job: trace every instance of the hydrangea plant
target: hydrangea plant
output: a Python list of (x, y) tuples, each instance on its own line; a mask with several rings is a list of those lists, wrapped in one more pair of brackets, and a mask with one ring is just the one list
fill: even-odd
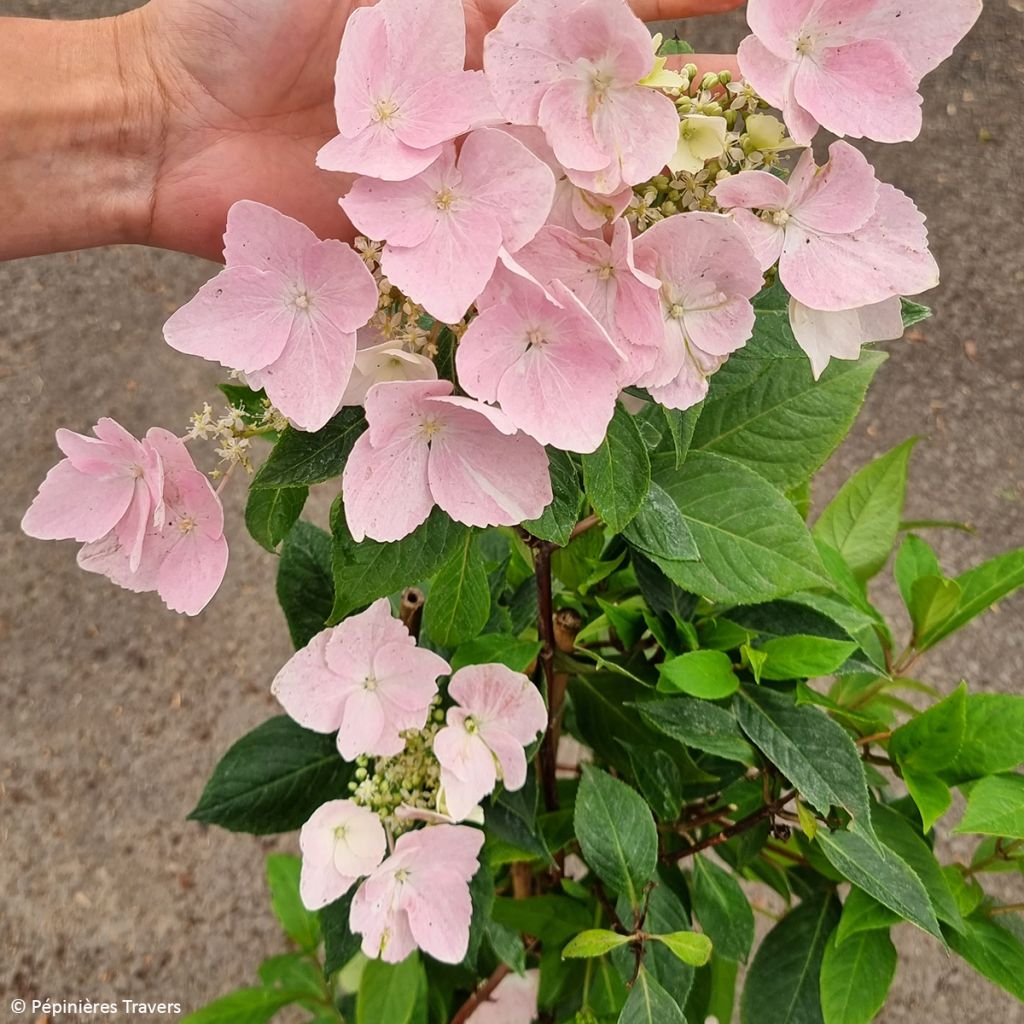
[[(981, 0), (750, 0), (740, 79), (686, 64), (687, 45), (653, 38), (623, 0), (518, 0), (486, 39), (483, 71), (467, 70), (461, 0), (383, 0), (352, 15), (336, 72), (339, 135), (320, 150), (319, 167), (348, 175), (339, 204), (360, 234), (353, 249), (257, 202), (239, 201), (228, 215), (223, 270), (166, 324), (168, 344), (231, 370), (222, 417), (206, 405), (184, 438), (154, 427), (141, 441), (107, 418), (88, 435), (59, 431), (63, 460), (49, 473), (22, 525), (31, 536), (80, 541), (79, 565), (194, 616), (215, 596), (227, 565), (222, 489), (239, 469), (252, 475), (244, 518), (255, 540), (279, 558), (278, 594), (297, 653), (267, 676), (282, 713), (238, 741), (221, 760), (191, 816), (198, 822), (259, 835), (297, 832), (301, 858), (276, 855), (267, 864), (274, 908), (295, 949), (261, 965), (258, 983), (191, 1015), (190, 1024), (266, 1021), (293, 1004), (311, 1021), (371, 1024), (670, 1024), (739, 1018), (746, 1024), (863, 1024), (880, 1012), (897, 966), (891, 930), (906, 921), (1024, 1000), (1024, 933), (1016, 911), (985, 892), (988, 872), (1024, 870), (1024, 698), (955, 688), (943, 695), (914, 676), (927, 652), (1024, 584), (1024, 549), (950, 577), (921, 533), (944, 524), (903, 521), (911, 439), (858, 471), (819, 514), (811, 514), (812, 479), (849, 431), (885, 354), (876, 347), (930, 314), (909, 299), (939, 282), (922, 214), (843, 137), (820, 163), (808, 147), (820, 127), (847, 138), (910, 141), (921, 129), (920, 79), (949, 55), (979, 14)], [(940, 863), (933, 829), (948, 813), (978, 842), (970, 863)], [(889, 565), (906, 608), (909, 636), (877, 610), (869, 585)], [(751, 885), (772, 891), (782, 913), (757, 945)], [(329, 532), (300, 518), (314, 485), (335, 495)], [(191, 454), (202, 440), (216, 445), (215, 488)]]

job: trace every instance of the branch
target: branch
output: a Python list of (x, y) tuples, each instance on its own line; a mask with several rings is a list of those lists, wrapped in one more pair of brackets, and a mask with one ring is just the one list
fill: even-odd
[(558, 698), (554, 666), (556, 644), (555, 635), (551, 560), (555, 545), (531, 537), (529, 541), (534, 552), (534, 562), (538, 599), (538, 631), (542, 646), (540, 661), (548, 698), (548, 725), (538, 756), (542, 789), (546, 808), (549, 812), (559, 810), (559, 800), (556, 775), (557, 740), (554, 736), (554, 725), (561, 711), (561, 703)]
[(760, 808), (721, 831), (695, 844), (683, 852), (671, 855), (671, 859), (680, 861), (693, 856), (703, 851), (723, 844), (729, 840), (752, 829), (761, 822), (772, 817), (797, 796), (797, 790), (792, 790), (774, 801)]
[(478, 1007), (489, 1000), (494, 991), (503, 979), (512, 972), (506, 964), (500, 964), (483, 984), (467, 999), (452, 1018), (450, 1024), (465, 1024)]

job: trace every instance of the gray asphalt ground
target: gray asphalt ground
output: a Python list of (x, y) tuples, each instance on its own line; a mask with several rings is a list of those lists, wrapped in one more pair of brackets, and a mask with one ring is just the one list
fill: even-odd
[[(0, 1020), (8, 1020), (10, 998), (177, 1000), (189, 1011), (233, 987), (251, 982), (260, 957), (281, 950), (261, 876), (269, 841), (206, 831), (184, 821), (214, 763), (232, 741), (274, 713), (268, 681), (289, 653), (288, 634), (271, 598), (275, 563), (243, 535), (241, 486), (227, 492), (232, 556), (226, 584), (204, 616), (188, 621), (167, 613), (154, 596), (132, 596), (74, 568), (74, 545), (34, 543), (20, 535), (17, 522), (56, 455), (52, 432), (60, 425), (82, 430), (107, 413), (138, 432), (156, 424), (184, 430), (189, 411), (217, 398), (215, 369), (174, 353), (161, 342), (161, 324), (214, 270), (209, 264), (176, 255), (126, 248), (12, 262), (0, 268), (0, 422), (5, 450), (0, 528), (0, 632), (3, 709), (0, 722)], [(945, 284), (930, 298), (937, 316), (894, 346), (853, 436), (825, 474), (818, 497), (824, 500), (852, 469), (913, 434), (927, 437), (914, 458), (910, 515), (970, 521), (978, 532), (931, 535), (952, 572), (1024, 542), (1024, 348), (1024, 193), (1019, 176), (1024, 157), (1024, 2), (989, 0), (982, 21), (954, 58), (926, 82), (926, 129), (916, 145), (868, 148), (882, 176), (913, 194), (928, 215)], [(936, 943), (905, 926), (896, 931), (903, 956), (891, 1003), (879, 1020), (944, 1024), (1024, 1020), (1021, 1006), (945, 955)], [(964, 677), (976, 688), (1024, 692), (1024, 599), (1016, 598), (951, 642), (926, 663), (921, 675), (947, 691)], [(131, 0), (0, 0), (0, 15), (80, 17), (117, 13)], [(728, 50), (743, 34), (740, 18), (724, 17), (688, 25), (688, 35), (701, 51)], [(891, 589), (879, 598), (893, 608)]]

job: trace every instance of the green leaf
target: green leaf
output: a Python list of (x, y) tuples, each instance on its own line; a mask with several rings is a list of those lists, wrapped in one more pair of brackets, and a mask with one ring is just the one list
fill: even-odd
[(923, 576), (913, 581), (908, 608), (914, 628), (915, 644), (932, 630), (939, 627), (958, 609), (962, 596), (960, 586), (956, 581), (937, 576)]
[(236, 991), (183, 1018), (181, 1024), (266, 1024), (283, 1008), (308, 997), (308, 992), (265, 988), (249, 988)]
[(681, 771), (675, 759), (665, 751), (646, 744), (642, 747), (637, 747), (619, 740), (620, 744), (626, 749), (633, 775), (638, 787), (657, 818), (667, 822), (677, 820), (681, 811), (683, 799), (683, 783)]
[(616, 892), (627, 898), (633, 907), (640, 906), (644, 887), (654, 876), (658, 854), (658, 837), (655, 822), (647, 805), (637, 793), (624, 783), (597, 769), (585, 765), (576, 800), (574, 816), (575, 830), (586, 862), (598, 876)]
[(957, 833), (982, 834), (1004, 837), (1011, 839), (1024, 839), (1024, 775), (997, 775), (981, 779), (970, 788), (966, 810), (960, 823), (953, 831)]
[(632, 941), (630, 935), (623, 935), (612, 931), (599, 929), (592, 929), (583, 932), (573, 938), (562, 951), (562, 959), (573, 958), (591, 958), (603, 956), (611, 951)]
[(495, 899), (492, 915), (495, 921), (519, 933), (544, 937), (545, 941), (555, 946), (567, 942), (581, 931), (585, 930), (593, 924), (593, 914), (582, 902), (563, 896), (549, 894), (521, 899), (499, 897)]
[(733, 669), (732, 659), (723, 652), (711, 650), (699, 650), (668, 659), (659, 666), (659, 691), (688, 694), (695, 697), (713, 700), (729, 697), (739, 689), (739, 680)]
[(418, 1019), (417, 1006), (421, 987), (426, 985), (425, 973), (418, 954), (414, 953), (399, 964), (389, 964), (379, 960), (371, 960), (366, 964), (360, 983), (355, 1020), (357, 1024), (421, 1024), (425, 1024), (425, 1015)]
[(843, 943), (849, 938), (861, 932), (883, 929), (887, 931), (892, 925), (901, 922), (901, 916), (883, 905), (856, 886), (852, 886), (844, 901), (841, 919), (836, 931), (837, 942)]
[(333, 736), (322, 735), (303, 729), (286, 716), (278, 716), (262, 724), (232, 746), (219, 763), (189, 819), (219, 826), (228, 830), (259, 835), (275, 834), (299, 829), (316, 809), (328, 800), (346, 796), (351, 767), (338, 754)]
[(664, 700), (646, 702), (637, 706), (641, 716), (647, 724), (665, 735), (686, 745), (716, 756), (748, 765), (754, 762), (753, 751), (742, 736), (735, 716), (728, 711), (702, 700), (680, 697)]
[(266, 461), (254, 478), (251, 486), (256, 489), (307, 486), (323, 482), (340, 476), (356, 441), (367, 427), (362, 408), (350, 407), (344, 409), (318, 432), (306, 433), (290, 427), (285, 430)]
[(454, 522), (436, 507), (426, 522), (406, 538), (395, 543), (384, 544), (368, 540), (355, 544), (348, 530), (340, 498), (332, 509), (333, 557), (333, 572), (336, 595), (330, 621), (337, 622), (380, 598), (426, 581), (440, 570), (466, 540), (469, 528)]
[(306, 522), (297, 522), (285, 539), (279, 561), (276, 586), (278, 599), (284, 612), (293, 644), (298, 649), (303, 647), (326, 626), (334, 600), (334, 587), (331, 570), (331, 541), (326, 532)]
[(952, 793), (948, 785), (935, 775), (921, 774), (904, 770), (903, 775), (904, 783), (921, 816), (924, 832), (930, 831), (938, 820), (948, 811), (952, 803)]
[(1024, 760), (1024, 697), (1006, 694), (972, 694), (967, 697), (966, 720), (962, 744), (951, 764), (939, 773), (946, 783), (958, 783), (991, 775), (1014, 771)]
[(267, 859), (266, 869), (268, 886), (270, 890), (272, 908), (285, 933), (303, 952), (310, 953), (315, 951), (319, 945), (321, 932), (318, 919), (315, 913), (308, 911), (303, 904), (299, 892), (301, 862), (298, 857), (282, 854), (271, 854)]
[(653, 559), (666, 575), (682, 588), (717, 601), (747, 604), (772, 600), (791, 592), (823, 586), (824, 570), (805, 523), (787, 499), (753, 470), (718, 455), (691, 453), (680, 473), (672, 469), (668, 475), (660, 466), (654, 478), (679, 507), (699, 550), (701, 562)]
[(668, 434), (671, 441), (671, 450), (675, 457), (674, 461), (675, 469), (680, 469), (684, 463), (689, 452), (694, 432), (702, 409), (700, 405), (692, 407), (684, 411), (673, 410), (659, 405), (660, 410), (668, 427)]
[(655, 935), (650, 937), (665, 945), (682, 962), (693, 967), (701, 967), (708, 963), (711, 957), (712, 949), (712, 942), (706, 935), (687, 931), (681, 931), (665, 935)]
[(618, 1018), (618, 1024), (686, 1024), (683, 1014), (677, 1003), (651, 975), (647, 970), (641, 968), (635, 983), (630, 991), (624, 1007)]
[(623, 743), (640, 748), (652, 746), (650, 731), (641, 720), (637, 710), (629, 704), (646, 697), (649, 691), (625, 678), (611, 675), (577, 675), (570, 680), (570, 692), (580, 739), (614, 765), (627, 771), (630, 766)]
[(866, 351), (858, 361), (834, 361), (816, 383), (809, 364), (792, 337), (789, 326), (788, 310), (758, 310), (754, 337), (736, 358), (752, 363), (778, 343), (780, 336), (792, 346), (786, 351), (800, 358), (761, 358), (760, 370), (724, 396), (714, 387), (705, 403), (692, 442), (693, 449), (728, 456), (744, 463), (781, 488), (792, 488), (802, 483), (819, 469), (848, 433), (862, 405), (871, 380), (887, 357), (882, 352)]
[(982, 916), (972, 916), (965, 921), (965, 933), (961, 935), (952, 930), (947, 931), (946, 938), (951, 948), (978, 972), (1013, 995), (1019, 1000), (1024, 1001), (1024, 945), (1015, 935), (992, 919)]
[(953, 693), (894, 731), (890, 739), (888, 748), (890, 756), (898, 763), (903, 771), (915, 774), (933, 774), (947, 768), (957, 756), (964, 742), (967, 720), (968, 697), (966, 684), (962, 684)]
[(863, 931), (841, 944), (837, 943), (837, 932), (833, 933), (826, 946), (820, 978), (822, 1007), (824, 1024), (870, 1024), (884, 1004), (894, 977), (897, 963), (897, 953), (886, 930)]
[(688, 525), (678, 506), (658, 484), (652, 482), (640, 510), (624, 531), (624, 537), (631, 545), (652, 558), (663, 558), (671, 560), (693, 561), (699, 559), (699, 552)]
[(879, 902), (930, 934), (941, 938), (940, 928), (927, 893), (921, 881), (907, 863), (888, 847), (874, 845), (858, 834), (840, 831), (831, 832), (823, 827), (817, 835), (816, 843), (836, 870)]
[(617, 406), (604, 441), (597, 451), (582, 458), (584, 480), (586, 493), (595, 510), (614, 532), (620, 533), (637, 514), (644, 500), (651, 481), (651, 466), (647, 447), (639, 428), (633, 418), (621, 405)]
[(918, 439), (913, 437), (862, 469), (847, 481), (822, 513), (814, 526), (814, 534), (839, 552), (858, 578), (867, 579), (878, 573), (886, 563), (899, 533), (906, 491), (909, 459)]
[(927, 632), (918, 637), (916, 648), (921, 651), (930, 648), (986, 611), (995, 603), (1007, 597), (1024, 585), (1024, 549), (1018, 549), (995, 558), (956, 577), (955, 581), (960, 588), (961, 596), (956, 611), (941, 623), (931, 626)]
[(755, 923), (752, 908), (739, 883), (734, 876), (719, 866), (707, 856), (699, 855), (694, 859), (693, 880), (693, 899), (695, 915), (714, 944), (716, 954), (729, 960), (746, 962), (753, 944)]
[(465, 534), (460, 544), (435, 577), (423, 611), (423, 627), (429, 637), (440, 647), (454, 647), (475, 637), (485, 627), (490, 614), (491, 598), (485, 564), (476, 544), (474, 535), (471, 530)]
[(905, 604), (909, 608), (911, 601), (912, 589), (914, 581), (925, 576), (942, 577), (942, 572), (937, 555), (928, 543), (913, 534), (905, 538), (898, 551), (894, 562), (893, 573)]
[(933, 315), (933, 311), (928, 307), (905, 298), (902, 298), (902, 312), (904, 325), (905, 329), (930, 319)]
[(308, 487), (289, 487), (274, 489), (250, 489), (245, 512), (245, 523), (252, 537), (268, 551), (276, 552), (278, 546), (297, 521), (305, 505), (308, 495)]
[(350, 909), (355, 890), (351, 890), (346, 895), (319, 911), (319, 920), (324, 942), (324, 975), (329, 978), (342, 969), (360, 952), (361, 937), (351, 931), (349, 924)]
[(526, 672), (539, 656), (542, 646), (539, 642), (519, 639), (505, 634), (484, 634), (460, 645), (450, 660), (453, 672), (468, 665), (499, 663), (519, 672)]
[(871, 825), (867, 787), (863, 764), (852, 740), (845, 730), (815, 707), (795, 704), (792, 699), (768, 689), (742, 689), (736, 699), (737, 718), (742, 729), (810, 804), (822, 815), (827, 815), (832, 807), (842, 807), (853, 817), (855, 825), (870, 835)]
[(766, 657), (761, 672), (761, 678), (769, 680), (811, 679), (833, 674), (859, 649), (856, 643), (817, 636), (795, 635), (771, 639), (757, 647)]
[(741, 1024), (823, 1024), (819, 981), (826, 944), (839, 919), (839, 902), (830, 894), (818, 894), (805, 901), (785, 916), (769, 933), (760, 946), (749, 970), (741, 1001)]
[(259, 978), (265, 987), (296, 992), (301, 991), (310, 999), (320, 1002), (325, 999), (326, 994), (323, 974), (319, 965), (305, 953), (289, 953), (268, 958), (261, 963), (258, 969)]
[(553, 493), (553, 500), (539, 519), (523, 522), (523, 527), (535, 537), (564, 547), (569, 543), (570, 537), (581, 516), (584, 498), (576, 465), (571, 456), (555, 448), (548, 448), (549, 467)]

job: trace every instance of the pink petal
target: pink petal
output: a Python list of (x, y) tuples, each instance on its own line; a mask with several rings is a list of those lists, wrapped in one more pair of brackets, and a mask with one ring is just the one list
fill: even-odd
[(274, 269), (288, 277), (296, 277), (300, 271), (305, 250), (318, 241), (317, 236), (307, 226), (269, 206), (248, 200), (242, 200), (234, 204), (228, 212), (224, 254), (227, 266), (263, 270)]
[(727, 300), (712, 308), (687, 312), (684, 321), (687, 335), (691, 342), (705, 353), (714, 356), (728, 355), (744, 346), (752, 336), (755, 323), (755, 313), (748, 298), (736, 297)]
[[(387, 26), (378, 9), (362, 8), (352, 12), (346, 23), (335, 73), (335, 107), (337, 122), (345, 138), (356, 138), (373, 123), (376, 104), (389, 90), (393, 76), (383, 57), (387, 52)], [(317, 165), (330, 169), (339, 169), (319, 160)]]
[(787, 183), (770, 173), (762, 171), (745, 171), (728, 178), (716, 185), (712, 191), (713, 198), (724, 209), (740, 208), (766, 210), (783, 210), (788, 207), (790, 200), (790, 189)]
[(761, 42), (779, 57), (788, 58), (796, 54), (796, 44), (804, 24), (815, 7), (820, 5), (820, 0), (748, 0), (747, 19), (749, 26)]
[(824, 50), (813, 59), (800, 61), (793, 84), (795, 100), (832, 133), (858, 138), (867, 137), (883, 142), (911, 141), (919, 135), (922, 122), (922, 98), (917, 91), (917, 80), (898, 49), (890, 42), (880, 39), (870, 39)]
[(415, 898), (410, 898), (407, 910), (410, 929), (420, 949), (443, 963), (458, 964), (465, 958), (468, 949), (472, 909), (472, 902), (468, 887), (460, 878), (447, 870), (441, 869), (431, 874), (430, 880), (417, 885), (418, 877), (412, 884), (416, 886)]
[(411, 146), (401, 140), (392, 126), (379, 121), (373, 121), (351, 138), (340, 134), (324, 145), (317, 153), (316, 167), (330, 171), (365, 175), (385, 181), (401, 182), (419, 175), (434, 163), (443, 150), (440, 144), (419, 148)]
[(879, 184), (872, 167), (863, 154), (848, 143), (837, 141), (830, 146), (828, 162), (819, 169), (814, 166), (813, 154), (808, 150), (797, 166), (790, 183), (792, 194), (789, 211), (802, 227), (815, 231), (839, 234), (855, 231), (864, 226), (874, 214), (878, 201)]
[(343, 758), (351, 761), (364, 754), (389, 756), (401, 750), (405, 742), (399, 742), (395, 750), (396, 732), (387, 721), (379, 696), (365, 687), (357, 687), (350, 694), (345, 704), (337, 738), (337, 747)]
[(815, 379), (819, 378), (827, 367), (831, 358), (854, 360), (859, 359), (863, 344), (900, 339), (904, 332), (901, 298), (897, 296), (873, 305), (857, 309), (833, 312), (823, 312), (811, 309), (792, 299), (790, 305), (790, 320), (795, 338), (810, 360)]
[(309, 730), (326, 734), (335, 732), (341, 723), (345, 702), (355, 686), (335, 674), (324, 660), (329, 633), (320, 633), (306, 646), (291, 657), (278, 673), (271, 686), (271, 691), (290, 717), (300, 725)]
[(225, 538), (209, 538), (198, 528), (173, 545), (160, 566), (157, 591), (170, 610), (192, 616), (199, 615), (217, 592), (225, 574), (228, 561), (228, 547)]
[(569, 178), (583, 187), (602, 194), (617, 192), (624, 185), (637, 185), (660, 173), (675, 153), (679, 143), (679, 117), (675, 104), (666, 96), (645, 86), (610, 91), (604, 104), (600, 106), (595, 117), (597, 135), (604, 145), (614, 169), (609, 179), (601, 182), (595, 188), (578, 178), (574, 171), (569, 172)]
[(72, 539), (82, 542), (98, 541), (111, 531), (127, 511), (135, 494), (135, 481), (131, 476), (103, 477), (86, 475), (75, 469), (68, 458), (50, 470), (40, 487), (37, 496), (22, 519), (21, 528), (29, 536), (39, 539)]
[(453, 819), (460, 821), (468, 817), (479, 803), (494, 790), (497, 782), (497, 771), (494, 758), (490, 750), (480, 736), (469, 734), (462, 724), (444, 727), (434, 739), (434, 751), (441, 765), (441, 783), (448, 812)]
[(331, 671), (344, 680), (361, 685), (370, 676), (374, 674), (373, 661), (376, 652), (383, 647), (392, 645), (415, 646), (415, 640), (401, 621), (392, 615), (391, 606), (387, 598), (380, 598), (364, 611), (345, 620), (326, 632), (325, 660)]
[(447, 826), (422, 830), (401, 836), (396, 845), (396, 855), (405, 855), (415, 864), (429, 869), (446, 868), (467, 883), (473, 878), (479, 868), (478, 857), (484, 842), (484, 835), (480, 830), (465, 826)]
[(388, 61), (398, 81), (414, 89), (440, 74), (461, 70), (465, 62), (465, 48), (466, 26), (462, 0), (387, 0), (379, 6), (387, 23), (389, 48)]
[(304, 907), (310, 911), (317, 911), (331, 904), (346, 894), (356, 882), (356, 878), (343, 876), (331, 865), (312, 864), (303, 859), (300, 876), (300, 897)]
[(422, 728), (425, 723), (427, 711), (438, 691), (437, 681), (439, 677), (450, 674), (451, 670), (447, 662), (435, 653), (406, 643), (384, 645), (373, 654), (373, 673), (378, 682), (378, 689), (382, 697), (402, 711), (412, 713), (419, 723), (406, 728)]
[(430, 398), (449, 396), (454, 386), (447, 380), (416, 381), (386, 382), (370, 389), (365, 403), (371, 444), (375, 447), (382, 447), (393, 441), (420, 437), (424, 414), (424, 402)]
[(472, 1024), (533, 1024), (538, 1015), (538, 998), (540, 971), (530, 970), (523, 975), (509, 974), (496, 987), (489, 1000), (481, 1004), (473, 1011)]
[(737, 55), (742, 75), (769, 104), (777, 109), (781, 110), (791, 89), (791, 84), (796, 65), (794, 60), (777, 56), (757, 36), (748, 36), (740, 44)]
[(431, 443), (428, 467), (430, 490), (436, 503), (456, 521), (473, 526), (513, 525), (539, 517), (552, 500), (547, 456), (540, 444), (523, 434), (509, 434), (496, 428), (491, 420), (492, 413), (475, 402), (472, 407), (454, 405), (459, 400), (439, 398), (433, 403), (441, 407), (444, 427)]
[(679, 410), (686, 410), (698, 404), (706, 398), (709, 390), (709, 378), (726, 362), (726, 357), (710, 356), (693, 347), (684, 349), (684, 357), (681, 368), (675, 378), (662, 385), (648, 387), (649, 392), (654, 400), (667, 408)]
[(464, 667), (454, 674), (449, 686), (449, 694), (461, 707), (485, 724), (493, 723), (512, 736), (523, 746), (533, 741), (547, 726), (547, 711), (543, 698), (535, 685), (524, 675), (499, 664), (488, 664)]
[(434, 78), (419, 88), (403, 106), (403, 117), (396, 127), (396, 134), (403, 143), (417, 149), (425, 149), (451, 140), (482, 124), (498, 122), (501, 118), (483, 72), (457, 70)]
[(506, 790), (513, 792), (520, 790), (525, 785), (527, 778), (527, 762), (523, 743), (501, 728), (495, 727), (485, 731), (484, 740), (497, 760), (500, 767), (501, 780)]
[(762, 272), (767, 271), (776, 263), (782, 254), (785, 242), (785, 229), (770, 221), (765, 221), (749, 210), (738, 208), (730, 212), (730, 216), (745, 236)]
[(608, 165), (611, 156), (596, 135), (591, 109), (593, 90), (589, 82), (573, 77), (556, 82), (547, 90), (540, 105), (539, 123), (552, 147), (557, 159), (565, 166), (584, 171), (599, 171)]
[(415, 437), (398, 439), (383, 447), (375, 448), (371, 445), (369, 433), (364, 433), (357, 441), (349, 457), (343, 476), (344, 508), (349, 529), (356, 542), (362, 542), (367, 537), (384, 542), (396, 541), (406, 536), (427, 519), (434, 505), (427, 478), (429, 447), (425, 439)]

